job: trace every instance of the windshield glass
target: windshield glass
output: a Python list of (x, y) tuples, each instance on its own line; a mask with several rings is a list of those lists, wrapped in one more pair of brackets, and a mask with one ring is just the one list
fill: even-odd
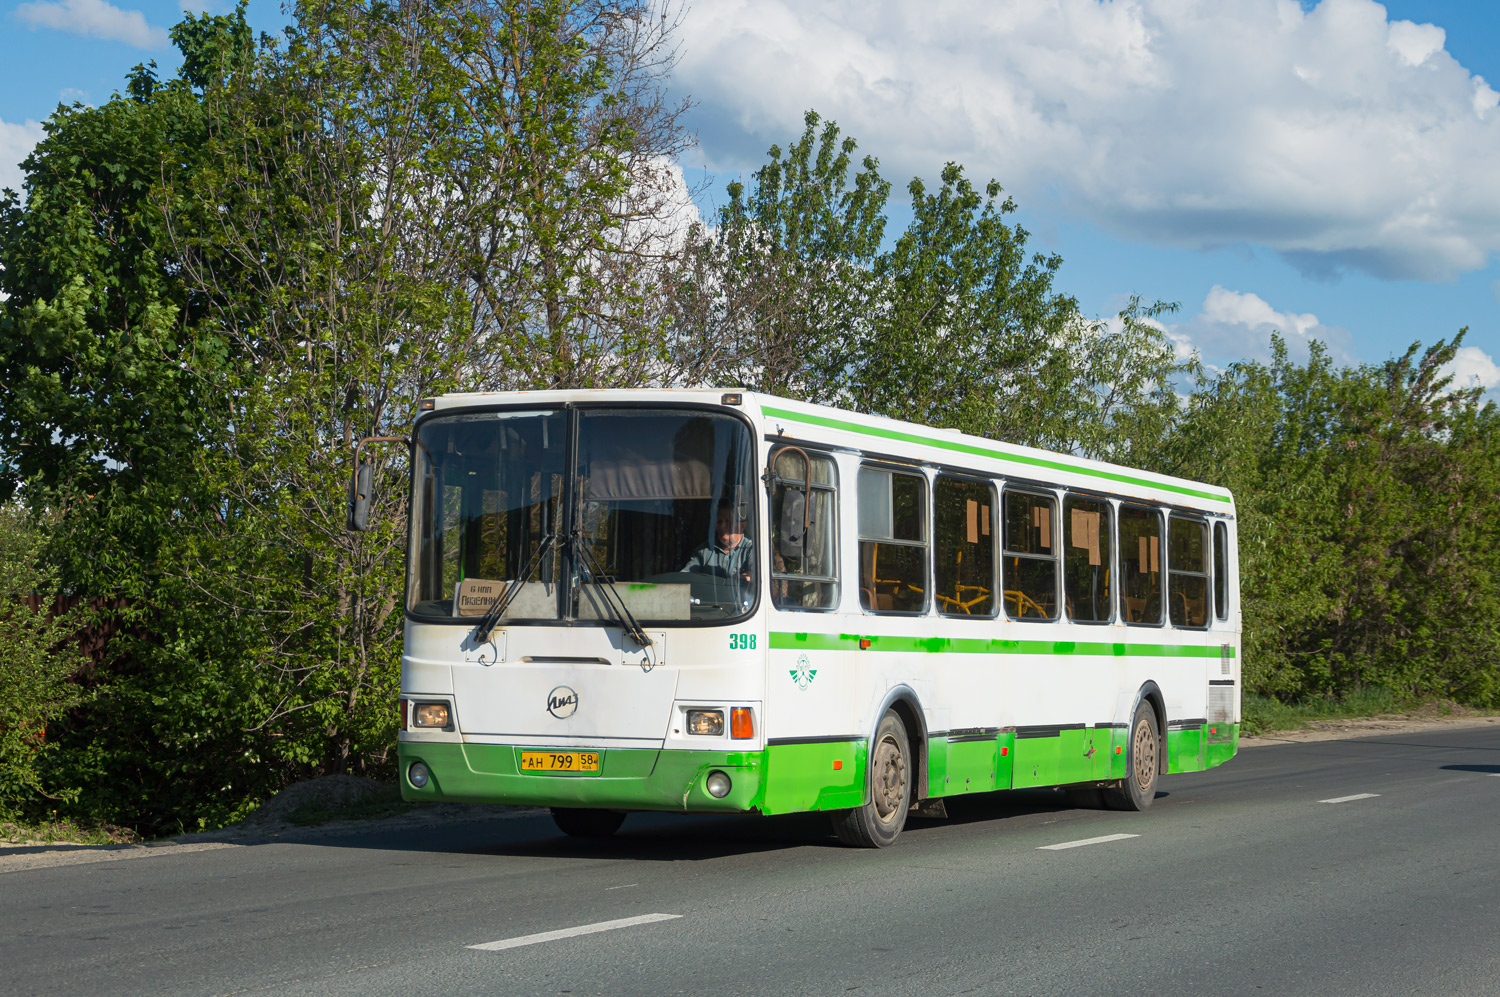
[[(758, 577), (753, 494), (753, 448), (749, 429), (737, 418), (701, 410), (637, 409), (577, 409), (575, 446), (568, 446), (569, 416), (565, 410), (469, 414), (427, 419), (418, 431), (409, 610), (419, 616), (481, 617), (515, 578), (527, 580), (507, 604), (502, 620), (620, 620), (611, 602), (621, 602), (641, 623), (727, 619), (745, 614), (754, 603)], [(563, 520), (571, 469), (573, 516)]]
[(462, 414), (425, 421), (419, 429), (412, 515), (413, 528), (409, 606), (414, 615), (481, 617), (508, 582), (523, 572), (528, 582), (510, 602), (505, 618), (556, 619), (558, 614), (557, 582), (563, 569), (561, 544), (549, 544), (542, 559), (534, 557), (546, 536), (560, 531), (566, 469), (567, 422), (563, 411)]
[[(634, 410), (581, 410), (577, 467), (580, 496), (579, 536), (615, 583), (629, 611), (642, 620), (724, 619), (747, 612), (754, 600), (757, 575), (753, 509), (753, 465), (750, 435), (744, 424), (733, 417), (702, 412)], [(575, 614), (580, 619), (608, 615), (591, 585), (578, 586)]]

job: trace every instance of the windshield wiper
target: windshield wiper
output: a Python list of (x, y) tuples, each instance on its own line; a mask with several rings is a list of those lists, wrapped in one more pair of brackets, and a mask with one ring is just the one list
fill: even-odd
[(654, 643), (651, 637), (644, 631), (631, 613), (611, 577), (602, 570), (589, 544), (584, 539), (580, 533), (575, 532), (572, 537), (573, 550), (577, 564), (593, 583), (602, 600), (614, 619), (643, 650)]
[(549, 533), (543, 536), (525, 567), (495, 599), (477, 624), (473, 637), (476, 644), (483, 644), (489, 641), (493, 630), (516, 595), (527, 582), (532, 572), (539, 564), (545, 553), (557, 538), (555, 533)]

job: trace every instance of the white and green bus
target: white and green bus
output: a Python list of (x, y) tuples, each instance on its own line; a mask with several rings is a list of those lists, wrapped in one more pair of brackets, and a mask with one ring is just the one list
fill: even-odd
[[(1065, 787), (1092, 804), (1139, 811), (1152, 803), (1160, 774), (1205, 770), (1234, 756), (1239, 728), (1240, 631), (1234, 499), (1217, 486), (739, 390), (622, 390), (452, 394), (424, 400), (411, 437), (412, 483), (398, 761), (405, 799), (544, 805), (568, 834), (610, 835), (629, 811), (758, 814), (827, 811), (842, 841), (872, 847), (893, 842), (911, 810), (940, 811), (945, 797), (1025, 787)], [(352, 487), (351, 526), (368, 515), (368, 473)]]

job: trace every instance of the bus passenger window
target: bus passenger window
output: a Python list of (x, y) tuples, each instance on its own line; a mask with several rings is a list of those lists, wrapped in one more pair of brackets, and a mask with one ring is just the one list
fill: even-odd
[[(828, 457), (791, 448), (780, 449), (772, 457), (770, 516), (773, 605), (782, 610), (820, 610), (833, 608), (839, 599), (836, 554), (836, 483), (834, 463)], [(783, 519), (795, 528), (791, 535), (783, 534)]]
[(1217, 521), (1214, 525), (1214, 573), (1215, 615), (1218, 620), (1226, 620), (1228, 611), (1227, 596), (1228, 574), (1228, 551), (1227, 526), (1223, 521)]
[(1003, 567), (1004, 604), (1008, 617), (1020, 620), (1049, 621), (1058, 619), (1057, 583), (1058, 579), (1056, 501), (1052, 496), (1006, 490), (1004, 494)]
[(1169, 574), (1169, 600), (1171, 621), (1174, 626), (1198, 628), (1207, 626), (1208, 567), (1207, 562), (1207, 528), (1204, 522), (1174, 515), (1170, 517), (1168, 562)]
[(1121, 505), (1118, 517), (1121, 554), (1121, 613), (1125, 622), (1131, 624), (1159, 625), (1163, 622), (1161, 582), (1161, 526), (1159, 514), (1153, 509), (1131, 505)]
[(984, 482), (939, 475), (934, 488), (935, 510), (935, 593), (939, 612), (945, 615), (980, 617), (992, 617), (995, 611), (994, 544), (994, 498), (992, 486)]
[(1109, 505), (1105, 500), (1068, 496), (1064, 502), (1064, 526), (1066, 538), (1064, 549), (1064, 593), (1068, 618), (1076, 622), (1103, 623), (1111, 621), (1111, 557)]
[(918, 475), (867, 466), (860, 469), (858, 479), (858, 509), (861, 605), (867, 612), (920, 614), (926, 607), (927, 516), (925, 479)]

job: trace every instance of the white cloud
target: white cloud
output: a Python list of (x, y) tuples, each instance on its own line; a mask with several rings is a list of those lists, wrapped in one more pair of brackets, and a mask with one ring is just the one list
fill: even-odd
[(24, 178), (20, 165), (44, 135), (43, 126), (38, 122), (29, 120), (23, 123), (10, 123), (0, 120), (0, 189), (8, 188), (20, 192)]
[(1330, 277), (1349, 267), (1387, 278), (1445, 280), (1482, 266), (1500, 246), (1500, 191), (1490, 167), (1500, 156), (1500, 95), (1446, 53), (1442, 28), (1389, 19), (1374, 0), (1325, 0), (1309, 12), (1294, 0), (1242, 0), (1231, 4), (1186, 0), (933, 0), (919, 5), (901, 0), (718, 0), (693, 8), (686, 19), (677, 81), (701, 103), (696, 119), (707, 161), (721, 171), (754, 168), (769, 144), (794, 137), (809, 106), (834, 119), (882, 161), (886, 176), (934, 175), (947, 159), (963, 163), (977, 181), (993, 176), (1031, 204), (1046, 197), (1129, 238), (1197, 249), (1254, 242), (1272, 247), (1305, 272)]
[(1453, 377), (1452, 387), (1456, 389), (1474, 388), (1479, 387), (1493, 394), (1500, 386), (1500, 367), (1493, 358), (1478, 347), (1464, 346), (1457, 351), (1455, 357), (1441, 369), (1441, 373)]
[(55, 3), (48, 0), (35, 0), (16, 7), (15, 15), (32, 27), (50, 28), (76, 35), (118, 41), (143, 49), (165, 48), (170, 42), (167, 30), (149, 25), (143, 13), (137, 10), (123, 10), (101, 0), (61, 0)]
[(1293, 360), (1305, 361), (1309, 355), (1310, 343), (1316, 339), (1326, 345), (1330, 356), (1337, 364), (1355, 364), (1352, 335), (1341, 327), (1324, 325), (1314, 313), (1279, 312), (1257, 294), (1236, 292), (1216, 285), (1206, 295), (1199, 313), (1183, 322), (1164, 326), (1180, 353), (1188, 345), (1199, 350), (1206, 363), (1217, 368), (1239, 359), (1269, 360), (1271, 356), (1271, 337), (1274, 332), (1281, 335)]
[(1387, 45), (1408, 66), (1420, 66), (1430, 57), (1444, 48), (1447, 33), (1437, 26), (1429, 24), (1419, 25), (1409, 21), (1397, 21), (1390, 24)]

